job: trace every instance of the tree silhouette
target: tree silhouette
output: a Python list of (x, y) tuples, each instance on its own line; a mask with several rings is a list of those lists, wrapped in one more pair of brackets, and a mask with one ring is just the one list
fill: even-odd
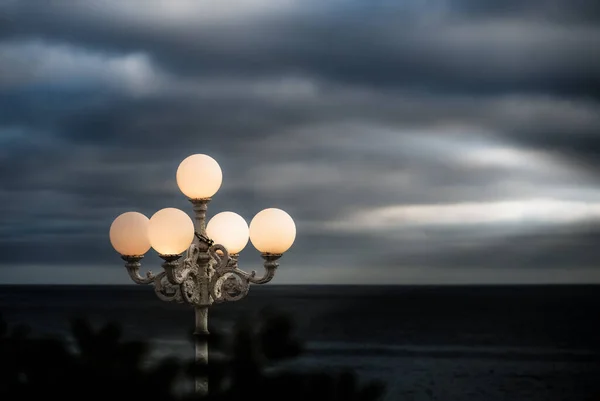
[(95, 331), (85, 318), (71, 321), (71, 333), (75, 341), (72, 345), (64, 339), (53, 337), (33, 337), (28, 326), (16, 325), (11, 330), (0, 315), (0, 399), (26, 399), (57, 398), (64, 400), (87, 398), (99, 399), (131, 397), (141, 400), (174, 400), (185, 401), (198, 400), (200, 396), (192, 392), (176, 392), (177, 379), (185, 374), (190, 380), (199, 375), (209, 376), (210, 394), (201, 398), (212, 401), (227, 401), (255, 399), (297, 401), (301, 400), (354, 401), (376, 401), (384, 394), (384, 386), (378, 382), (361, 383), (352, 371), (347, 370), (335, 373), (322, 371), (299, 371), (284, 364), (302, 355), (303, 349), (301, 342), (294, 336), (292, 320), (282, 314), (272, 310), (265, 310), (259, 316), (242, 320), (236, 326), (231, 335), (211, 334), (207, 336), (211, 352), (210, 364), (206, 366), (197, 365), (192, 361), (183, 361), (170, 357), (149, 364), (149, 344), (142, 341), (124, 341), (120, 325), (109, 323)]
[(75, 340), (75, 347), (70, 346), (64, 339), (48, 337), (31, 337), (31, 331), (27, 326), (19, 325), (10, 330), (4, 320), (0, 319), (0, 355), (1, 361), (0, 396), (16, 396), (27, 399), (56, 396), (62, 399), (71, 399), (80, 398), (84, 395), (105, 398), (117, 395), (141, 397), (150, 400), (168, 400), (172, 395), (172, 386), (181, 368), (180, 362), (172, 358), (167, 358), (152, 367), (144, 366), (148, 352), (148, 344), (139, 341), (124, 342), (118, 325), (111, 322), (96, 332), (85, 319), (74, 319), (71, 324), (71, 332)]

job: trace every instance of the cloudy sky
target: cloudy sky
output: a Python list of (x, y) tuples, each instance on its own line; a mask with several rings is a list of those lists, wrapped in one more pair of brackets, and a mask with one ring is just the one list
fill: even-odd
[[(297, 241), (282, 261), (274, 283), (551, 283), (600, 282), (600, 3), (594, 0), (329, 0), (251, 0), (29, 1), (0, 0), (0, 283), (129, 283), (129, 279), (107, 236), (111, 222), (122, 212), (137, 210), (149, 216), (163, 207), (176, 207), (192, 213), (189, 202), (177, 188), (174, 175), (181, 160), (195, 152), (214, 156), (223, 170), (223, 185), (210, 204), (209, 217), (226, 210), (239, 213), (249, 221), (264, 207), (284, 208), (297, 221)], [(258, 269), (259, 254), (250, 243), (239, 259), (244, 269)], [(152, 251), (146, 258), (146, 266), (157, 270), (160, 260)]]

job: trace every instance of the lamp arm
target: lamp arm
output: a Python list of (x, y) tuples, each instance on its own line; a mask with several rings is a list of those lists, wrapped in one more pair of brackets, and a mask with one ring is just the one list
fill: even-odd
[(279, 254), (272, 254), (264, 253), (261, 255), (264, 260), (264, 264), (263, 264), (265, 271), (264, 275), (260, 277), (256, 277), (256, 271), (253, 270), (251, 273), (246, 272), (238, 268), (236, 262), (234, 269), (235, 273), (242, 276), (246, 279), (251, 283), (256, 284), (264, 284), (270, 282), (273, 278), (275, 274), (276, 270), (279, 265), (277, 261), (283, 255)]
[(156, 277), (151, 271), (147, 271), (145, 277), (140, 275), (141, 261), (144, 256), (142, 255), (122, 255), (121, 258), (126, 262), (125, 266), (131, 279), (137, 284), (143, 285), (152, 283)]
[(246, 278), (250, 283), (257, 284), (263, 284), (267, 283), (273, 279), (275, 273), (275, 269), (266, 269), (264, 275), (260, 277), (256, 277), (256, 271), (254, 270), (250, 273), (244, 271), (236, 267), (235, 272), (238, 274)]

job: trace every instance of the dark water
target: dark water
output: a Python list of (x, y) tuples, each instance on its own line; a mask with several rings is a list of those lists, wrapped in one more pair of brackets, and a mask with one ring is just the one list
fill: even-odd
[[(307, 343), (308, 353), (296, 363), (300, 366), (338, 369), (349, 366), (365, 379), (377, 378), (388, 382), (386, 400), (491, 400), (600, 400), (600, 286), (429, 287), (379, 286), (253, 286), (248, 297), (238, 302), (213, 306), (210, 311), (209, 328), (224, 331), (241, 316), (251, 316), (264, 307), (274, 307), (293, 316), (300, 337)], [(192, 356), (191, 344), (188, 340), (194, 317), (191, 307), (159, 301), (150, 287), (128, 286), (0, 286), (0, 310), (10, 323), (29, 323), (37, 333), (66, 333), (70, 317), (86, 317), (99, 324), (110, 321), (121, 322), (127, 336), (150, 340), (154, 345), (155, 355), (174, 354), (185, 357)]]

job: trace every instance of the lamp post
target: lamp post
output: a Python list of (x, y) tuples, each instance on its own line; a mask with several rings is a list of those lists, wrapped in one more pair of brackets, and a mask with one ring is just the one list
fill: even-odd
[[(241, 216), (230, 211), (218, 213), (206, 224), (207, 207), (212, 197), (220, 188), (222, 181), (222, 171), (217, 162), (208, 155), (194, 154), (182, 161), (177, 170), (176, 178), (179, 189), (192, 203), (195, 217), (194, 222), (185, 211), (174, 208), (165, 208), (158, 211), (150, 218), (138, 212), (126, 212), (118, 216), (111, 225), (109, 235), (111, 243), (124, 261), (128, 274), (136, 284), (152, 284), (155, 292), (160, 300), (188, 304), (195, 308), (195, 358), (198, 363), (208, 364), (207, 326), (208, 308), (214, 303), (239, 300), (246, 296), (251, 284), (265, 284), (272, 280), (278, 265), (278, 259), (294, 244), (296, 229), (293, 219), (285, 211), (275, 208), (268, 208), (256, 213), (249, 226)], [(264, 261), (265, 274), (259, 275), (254, 271), (249, 273), (238, 268), (238, 254), (250, 241), (260, 253)], [(155, 249), (163, 261), (162, 271), (156, 275), (149, 271), (144, 275), (140, 275), (141, 261), (150, 248)], [(208, 394), (208, 381), (206, 377), (198, 377), (195, 384), (196, 393)]]

